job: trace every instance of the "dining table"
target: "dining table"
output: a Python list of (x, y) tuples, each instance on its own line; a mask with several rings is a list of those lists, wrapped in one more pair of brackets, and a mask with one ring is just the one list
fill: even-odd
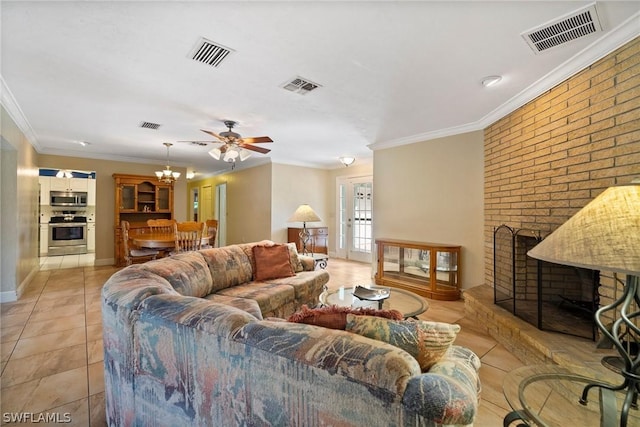
[[(147, 248), (165, 250), (174, 248), (175, 244), (175, 237), (173, 233), (138, 233), (130, 236), (133, 244), (141, 248)], [(211, 236), (207, 235), (203, 235), (201, 241), (202, 245), (207, 244)]]

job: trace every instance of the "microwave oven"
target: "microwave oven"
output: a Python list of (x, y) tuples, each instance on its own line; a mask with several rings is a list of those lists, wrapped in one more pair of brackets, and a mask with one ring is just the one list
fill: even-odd
[(50, 194), (50, 206), (73, 207), (87, 207), (87, 192), (65, 192), (51, 191)]

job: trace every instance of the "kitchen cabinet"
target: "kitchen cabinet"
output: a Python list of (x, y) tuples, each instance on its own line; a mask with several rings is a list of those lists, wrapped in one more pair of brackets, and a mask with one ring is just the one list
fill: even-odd
[(125, 220), (130, 223), (130, 234), (135, 234), (137, 229), (146, 228), (147, 219), (174, 219), (173, 185), (160, 183), (155, 176), (149, 176), (114, 174), (115, 186), (115, 201), (114, 228), (115, 232), (114, 241), (116, 265), (121, 266), (125, 265), (121, 236), (120, 221)]
[(47, 256), (48, 254), (48, 250), (49, 224), (47, 223), (42, 223), (44, 224), (40, 224), (40, 239), (39, 252), (40, 256)]
[[(309, 234), (309, 240), (306, 245), (307, 250), (308, 252), (317, 253), (328, 254), (328, 227), (305, 227)], [(301, 253), (303, 252), (303, 243), (300, 234), (303, 230), (303, 228), (290, 228), (288, 230), (288, 242), (292, 242), (296, 243), (297, 250)]]
[(87, 223), (87, 250), (90, 254), (91, 253), (95, 252), (95, 223)]
[(441, 300), (456, 300), (460, 298), (460, 280), (461, 246), (444, 244), (408, 241), (391, 239), (376, 239), (377, 249), (377, 269), (375, 280), (377, 285), (402, 288), (432, 299)]
[(50, 191), (73, 191), (88, 192), (88, 179), (84, 178), (62, 178), (50, 177)]
[(50, 186), (51, 178), (44, 176), (39, 176), (40, 192), (40, 206), (50, 206)]
[(94, 179), (87, 179), (87, 206), (95, 206), (96, 204), (96, 180)]

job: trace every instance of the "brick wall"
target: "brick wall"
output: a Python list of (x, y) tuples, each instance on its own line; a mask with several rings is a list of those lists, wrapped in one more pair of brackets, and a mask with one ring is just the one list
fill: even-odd
[[(485, 278), (487, 284), (493, 285), (493, 229), (503, 223), (517, 229), (540, 230), (543, 236), (549, 234), (609, 186), (628, 182), (640, 176), (640, 36), (485, 129), (485, 171), (484, 204)], [(601, 282), (605, 287), (602, 291), (604, 297), (614, 294), (615, 275), (602, 271)]]

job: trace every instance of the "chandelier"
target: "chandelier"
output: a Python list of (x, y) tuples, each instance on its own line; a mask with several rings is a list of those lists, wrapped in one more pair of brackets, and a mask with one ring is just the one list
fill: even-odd
[(154, 171), (159, 181), (166, 184), (170, 184), (176, 181), (180, 177), (180, 172), (175, 172), (170, 169), (169, 162), (169, 148), (174, 144), (170, 143), (163, 143), (167, 149), (167, 162), (166, 169), (159, 171)]

